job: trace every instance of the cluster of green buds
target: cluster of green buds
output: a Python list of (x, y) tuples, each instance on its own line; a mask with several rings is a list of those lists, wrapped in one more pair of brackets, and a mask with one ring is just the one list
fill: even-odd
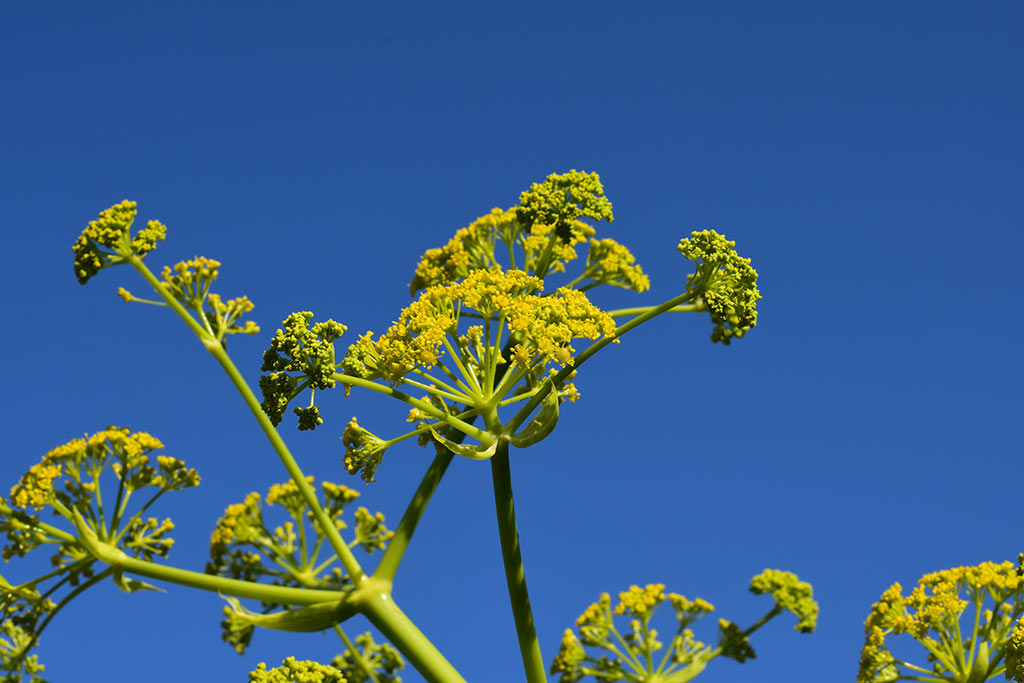
[[(906, 596), (897, 582), (882, 594), (865, 623), (866, 642), (861, 655), (857, 683), (887, 683), (900, 680), (969, 683), (978, 683), (1005, 675), (1007, 680), (1024, 681), (1024, 673), (1014, 623), (1024, 615), (1024, 579), (1021, 575), (1022, 554), (1017, 564), (985, 562), (976, 566), (954, 568), (924, 575)], [(910, 656), (892, 651), (892, 639), (907, 634), (925, 648), (925, 661), (915, 663)]]
[[(425, 252), (409, 288), (417, 298), (382, 335), (367, 332), (350, 345), (339, 362), (333, 344), (347, 328), (332, 320), (312, 324), (312, 312), (294, 313), (283, 322), (264, 357), (263, 409), (276, 425), (297, 395), (310, 389), (309, 404), (294, 408), (301, 429), (312, 429), (323, 423), (314, 393), (341, 384), (347, 392), (355, 386), (386, 394), (409, 405), (413, 430), (391, 438), (380, 438), (353, 418), (342, 435), (347, 470), (371, 483), (388, 447), (415, 437), (422, 445), (433, 440), (452, 453), (474, 459), (489, 459), (503, 441), (516, 448), (531, 446), (549, 435), (557, 423), (560, 404), (581, 396), (573, 381), (578, 364), (636, 324), (669, 310), (709, 311), (715, 326), (712, 339), (726, 344), (756, 325), (756, 272), (735, 251), (734, 244), (712, 231), (695, 232), (679, 244), (679, 251), (697, 265), (683, 292), (662, 306), (607, 313), (592, 303), (584, 292), (602, 284), (645, 292), (650, 282), (627, 248), (610, 239), (594, 239), (595, 229), (583, 219), (612, 221), (612, 209), (597, 174), (573, 171), (533, 184), (510, 210), (495, 209), (457, 232), (445, 246)], [(582, 272), (563, 286), (545, 292), (545, 278), (578, 258), (576, 247), (590, 244)], [(627, 315), (647, 312), (617, 328), (613, 313)], [(575, 348), (582, 342), (588, 343), (582, 354)]]
[[(155, 454), (164, 444), (147, 433), (110, 426), (104, 430), (75, 439), (52, 450), (26, 472), (10, 492), (10, 501), (0, 501), (0, 529), (7, 537), (1, 553), (5, 561), (24, 556), (43, 546), (55, 549), (50, 559), (52, 570), (16, 585), (0, 577), (2, 628), (7, 638), (0, 643), (3, 670), (10, 680), (33, 680), (42, 667), (28, 652), (57, 613), (75, 596), (108, 577), (126, 593), (153, 587), (110, 567), (98, 572), (94, 568), (100, 548), (146, 560), (166, 556), (173, 545), (171, 520), (144, 516), (151, 506), (166, 493), (198, 486), (199, 475), (177, 458)], [(41, 520), (38, 512), (46, 508), (70, 527), (70, 531)]]
[[(775, 604), (762, 618), (744, 630), (731, 621), (719, 618), (717, 644), (713, 646), (697, 640), (691, 627), (701, 618), (715, 610), (712, 604), (701, 598), (689, 599), (682, 595), (665, 592), (664, 584), (650, 584), (642, 588), (634, 585), (629, 590), (619, 593), (619, 601), (613, 608), (609, 594), (602, 594), (599, 601), (588, 607), (576, 622), (578, 635), (571, 629), (565, 630), (560, 650), (551, 667), (551, 674), (559, 674), (562, 683), (570, 683), (591, 676), (600, 681), (628, 681), (636, 683), (686, 683), (701, 673), (712, 659), (721, 656), (740, 662), (756, 658), (748, 636), (786, 610), (797, 616), (796, 631), (809, 634), (816, 626), (819, 605), (814, 601), (811, 586), (792, 573), (775, 570), (766, 570), (751, 580), (750, 589), (754, 594), (771, 594)], [(663, 655), (655, 655), (665, 647), (651, 621), (659, 608), (667, 600), (672, 606), (677, 626)], [(629, 630), (620, 630), (614, 622), (617, 615), (628, 619)]]
[[(251, 491), (242, 502), (228, 506), (211, 534), (210, 547), (211, 559), (206, 568), (206, 573), (253, 582), (262, 581), (276, 585), (339, 591), (350, 591), (353, 583), (338, 564), (338, 559), (332, 551), (324, 552), (325, 537), (306, 501), (293, 481), (270, 486), (266, 496)], [(320, 630), (335, 627), (342, 615), (325, 610), (279, 610), (282, 604), (263, 602), (262, 613), (254, 613), (241, 607), (236, 601), (229, 601), (222, 624), (222, 638), (241, 654), (249, 646), (256, 626), (281, 630)], [(387, 529), (383, 514), (359, 507), (352, 516), (349, 547), (359, 547), (368, 553), (385, 549), (393, 533)], [(361, 494), (344, 486), (325, 481), (321, 485), (322, 507), (337, 530), (350, 530), (350, 523), (344, 519), (348, 507)], [(264, 506), (280, 508), (285, 514), (281, 524), (268, 524), (264, 518)], [(316, 614), (325, 618), (307, 618)]]

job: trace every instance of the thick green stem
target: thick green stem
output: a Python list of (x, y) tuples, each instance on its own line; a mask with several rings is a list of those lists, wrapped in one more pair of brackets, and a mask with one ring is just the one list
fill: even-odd
[(400, 563), (416, 528), (432, 496), (453, 459), (453, 453), (446, 451), (436, 455), (428, 470), (421, 481), (400, 522), (382, 558), (373, 574), (375, 578), (392, 582)]
[(521, 654), (528, 683), (542, 683), (546, 681), (546, 672), (540, 648), (527, 588), (516, 523), (507, 441), (502, 441), (491, 461), (493, 486), (501, 546), (507, 585), (515, 623)]
[(430, 683), (467, 683), (459, 673), (401, 610), (386, 591), (381, 591), (375, 595), (369, 596), (361, 603), (360, 610), (383, 635), (389, 640), (407, 657), (415, 669)]

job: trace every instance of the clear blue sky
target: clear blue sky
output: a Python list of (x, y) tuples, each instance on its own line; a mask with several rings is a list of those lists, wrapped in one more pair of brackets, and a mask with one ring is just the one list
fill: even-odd
[[(1024, 143), (1020, 4), (1012, 3), (601, 3), (426, 4), (126, 3), (7, 3), (0, 13), (2, 230), (10, 252), (0, 273), (9, 353), (1, 368), (5, 443), (2, 491), (52, 446), (112, 423), (150, 431), (203, 474), (202, 487), (167, 499), (159, 511), (178, 523), (172, 563), (201, 569), (210, 532), (225, 506), (285, 475), (217, 365), (167, 311), (121, 303), (116, 288), (143, 289), (129, 269), (106, 270), (85, 288), (73, 279), (70, 244), (99, 210), (128, 197), (169, 226), (169, 239), (150, 257), (153, 267), (201, 254), (224, 262), (218, 290), (251, 297), (263, 334), (231, 343), (236, 360), (254, 384), (269, 336), (288, 312), (307, 309), (350, 325), (350, 335), (385, 328), (409, 300), (407, 286), (419, 255), (494, 206), (511, 206), (530, 183), (571, 168), (600, 172), (617, 217), (600, 232), (629, 246), (652, 279), (652, 293), (594, 297), (608, 307), (658, 303), (680, 290), (687, 265), (673, 247), (694, 228), (714, 228), (732, 237), (761, 273), (760, 325), (728, 349), (709, 343), (710, 322), (690, 316), (659, 319), (600, 356), (579, 374), (582, 401), (565, 410), (555, 435), (512, 461), (524, 556), (545, 659), (555, 656), (561, 633), (598, 594), (652, 581), (715, 602), (721, 615), (742, 623), (761, 615), (770, 601), (747, 594), (747, 580), (766, 566), (791, 570), (813, 583), (822, 609), (818, 632), (800, 636), (784, 616), (757, 635), (752, 663), (715, 662), (699, 681), (851, 681), (871, 604), (893, 581), (911, 584), (925, 571), (1015, 557), (1023, 548), (1015, 483), (1022, 479), (1020, 274)], [(44, 636), (40, 654), (52, 681), (242, 681), (258, 661), (279, 662), (287, 655), (327, 660), (340, 649), (335, 636), (259, 633), (244, 658), (219, 641), (220, 598), (184, 590), (129, 596), (103, 585), (73, 604)], [(395, 594), (405, 610), (471, 681), (519, 682), (522, 673), (505, 591), (487, 465), (457, 459), (427, 514), (398, 577)], [(352, 415), (386, 435), (401, 429), (404, 411), (359, 393), (324, 397), (325, 425), (314, 433), (283, 432), (309, 473), (356, 487), (341, 465), (340, 431)], [(395, 522), (428, 462), (428, 452), (410, 445), (392, 450), (363, 502)]]

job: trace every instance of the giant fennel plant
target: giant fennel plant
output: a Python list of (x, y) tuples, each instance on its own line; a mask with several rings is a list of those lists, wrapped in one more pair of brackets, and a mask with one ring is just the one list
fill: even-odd
[[(709, 315), (712, 341), (730, 345), (757, 323), (757, 273), (726, 238), (712, 230), (692, 232), (676, 248), (691, 268), (683, 287), (657, 306), (604, 311), (592, 298), (601, 286), (646, 291), (650, 281), (627, 248), (609, 238), (597, 238), (595, 224), (614, 218), (598, 174), (572, 171), (532, 184), (512, 208), (492, 210), (456, 232), (444, 246), (427, 250), (411, 276), (411, 302), (385, 331), (364, 333), (341, 345), (347, 326), (302, 310), (289, 315), (271, 338), (263, 358), (258, 397), (227, 354), (226, 336), (259, 334), (247, 297), (227, 299), (212, 291), (222, 264), (203, 256), (152, 272), (146, 258), (166, 236), (166, 227), (156, 220), (133, 232), (137, 205), (129, 200), (103, 210), (73, 245), (75, 275), (82, 285), (114, 265), (131, 266), (153, 292), (142, 298), (120, 287), (123, 300), (168, 308), (187, 326), (237, 389), (285, 470), (287, 478), (228, 506), (212, 528), (209, 564), (200, 572), (166, 563), (173, 542), (171, 520), (148, 516), (166, 494), (198, 485), (199, 474), (147, 433), (112, 425), (55, 447), (25, 473), (0, 503), (4, 560), (51, 551), (51, 571), (16, 582), (0, 577), (0, 669), (4, 681), (42, 682), (44, 667), (34, 650), (48, 624), (75, 596), (108, 579), (128, 593), (155, 587), (149, 581), (215, 592), (224, 597), (223, 639), (242, 653), (260, 628), (338, 634), (340, 654), (327, 664), (288, 658), (278, 666), (259, 665), (249, 681), (397, 682), (407, 662), (429, 682), (452, 683), (465, 680), (397, 604), (392, 592), (396, 572), (433, 494), (456, 456), (490, 463), (506, 582), (527, 682), (584, 680), (683, 683), (694, 678), (717, 656), (743, 662), (754, 657), (751, 634), (785, 611), (795, 615), (797, 632), (812, 632), (819, 612), (810, 585), (788, 572), (769, 569), (751, 579), (750, 591), (771, 596), (773, 603), (761, 619), (744, 627), (722, 617), (706, 643), (697, 639), (698, 620), (716, 610), (709, 601), (666, 592), (664, 585), (631, 586), (614, 602), (606, 592), (566, 630), (556, 657), (545, 662), (536, 634), (519, 543), (509, 462), (510, 450), (538, 446), (556, 427), (561, 409), (579, 399), (575, 378), (588, 359), (660, 314), (685, 312)], [(395, 530), (388, 529), (383, 514), (355, 504), (361, 493), (347, 486), (306, 476), (276, 427), (287, 419), (303, 431), (322, 426), (324, 398), (337, 389), (375, 391), (404, 405), (407, 427), (383, 437), (356, 419), (336, 425), (343, 448), (338, 465), (367, 483), (386, 478), (388, 450), (407, 440), (433, 447), (434, 456)], [(898, 664), (883, 649), (884, 636), (896, 632), (924, 633), (913, 619), (889, 616), (903, 604), (892, 600), (875, 612), (862, 665), (861, 680), (888, 680)], [(993, 668), (993, 655), (1016, 661), (1004, 642), (964, 663), (961, 650), (930, 647), (942, 665)], [(983, 638), (1005, 637), (1019, 610), (1003, 589), (994, 611), (988, 612)], [(378, 644), (370, 631), (353, 637), (344, 629), (361, 615), (386, 639)], [(546, 279), (557, 272), (565, 285), (551, 288)], [(977, 592), (992, 585), (963, 578)], [(656, 618), (669, 625), (663, 636), (655, 627)]]

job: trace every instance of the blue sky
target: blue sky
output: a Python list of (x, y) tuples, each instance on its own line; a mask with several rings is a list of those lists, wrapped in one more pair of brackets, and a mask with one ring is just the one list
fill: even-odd
[[(51, 447), (112, 423), (152, 432), (202, 473), (204, 484), (155, 510), (178, 524), (172, 563), (201, 569), (210, 532), (225, 506), (284, 478), (284, 472), (216, 364), (167, 311), (122, 303), (114, 292), (144, 286), (128, 269), (107, 270), (83, 288), (72, 277), (70, 244), (98, 211), (127, 197), (169, 227), (168, 239), (149, 259), (153, 267), (201, 254), (223, 262), (218, 291), (252, 298), (263, 334), (231, 342), (234, 359), (254, 384), (270, 333), (294, 309), (349, 324), (344, 342), (387, 327), (409, 300), (407, 287), (419, 255), (494, 206), (510, 207), (530, 183), (572, 168), (600, 172), (617, 217), (599, 232), (629, 246), (652, 280), (652, 292), (593, 295), (606, 308), (659, 303), (681, 290), (687, 270), (674, 245), (693, 229), (714, 228), (734, 239), (762, 276), (759, 327), (729, 348), (710, 344), (704, 317), (662, 317), (604, 352), (579, 373), (582, 400), (565, 411), (553, 437), (513, 457), (512, 467), (526, 569), (545, 658), (554, 657), (562, 631), (602, 592), (652, 582), (714, 602), (722, 615), (741, 623), (759, 617), (770, 601), (747, 594), (747, 580), (766, 567), (789, 569), (813, 584), (823, 612), (815, 635), (798, 635), (784, 616), (756, 635), (752, 663), (714, 662), (699, 680), (845, 680), (854, 677), (870, 605), (894, 580), (910, 585), (925, 571), (1014, 558), (1024, 547), (1016, 525), (1022, 411), (1019, 296), (1024, 145), (1020, 6), (1012, 3), (567, 3), (507, 5), (178, 4), (10, 4), (0, 11), (2, 233), (14, 243), (1, 273), (10, 353), (2, 368), (6, 487)], [(46, 633), (39, 652), (52, 681), (241, 681), (258, 661), (297, 657), (327, 660), (340, 649), (335, 636), (261, 633), (243, 658), (219, 641), (220, 598), (184, 590), (129, 596), (103, 585), (74, 602)], [(395, 599), (470, 681), (519, 681), (522, 673), (502, 574), (487, 465), (458, 459), (438, 491), (397, 578)], [(400, 431), (404, 412), (373, 396), (324, 397), (325, 425), (312, 434), (282, 430), (308, 473), (356, 487), (342, 467), (338, 436), (351, 415), (384, 434)], [(396, 446), (361, 501), (396, 522), (428, 462), (427, 450)]]

